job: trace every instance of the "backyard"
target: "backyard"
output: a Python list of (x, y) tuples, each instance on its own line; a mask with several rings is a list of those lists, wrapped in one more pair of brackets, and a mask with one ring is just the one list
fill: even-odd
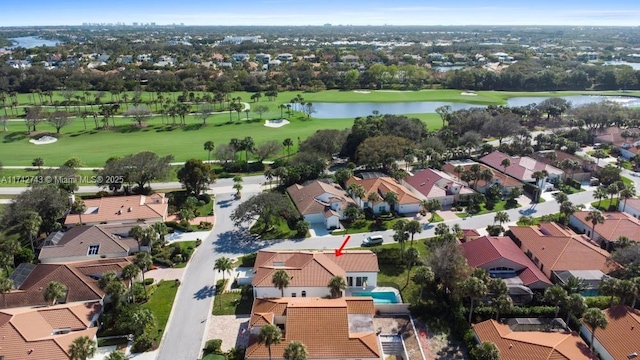
[(153, 313), (156, 323), (157, 332), (151, 332), (157, 334), (155, 338), (155, 343), (159, 344), (166, 327), (175, 297), (180, 283), (176, 281), (160, 281), (155, 291), (146, 303), (141, 306), (148, 309)]

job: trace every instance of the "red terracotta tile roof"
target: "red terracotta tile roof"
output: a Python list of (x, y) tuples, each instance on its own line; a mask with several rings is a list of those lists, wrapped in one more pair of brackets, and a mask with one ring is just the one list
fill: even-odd
[(594, 336), (614, 359), (627, 359), (628, 354), (636, 353), (640, 353), (640, 310), (633, 310), (627, 306), (618, 305), (604, 311), (609, 324), (603, 329), (597, 329)]
[[(497, 179), (502, 186), (507, 187), (518, 187), (523, 186), (523, 183), (516, 179), (510, 176), (507, 176), (488, 166), (484, 164), (476, 163), (480, 165), (481, 170), (489, 170), (493, 175), (493, 179)], [(443, 166), (443, 171), (457, 178), (460, 174), (455, 171), (456, 165), (448, 162)], [(489, 184), (483, 180), (479, 180), (477, 184), (478, 188), (483, 188)], [(462, 166), (463, 170), (469, 170), (474, 163), (472, 162), (463, 164)]]
[[(114, 196), (85, 200), (85, 204), (87, 209), (82, 216), (83, 223), (90, 224), (130, 222), (142, 219), (149, 221), (161, 221), (166, 219), (168, 208), (168, 201), (163, 194), (154, 194), (150, 196), (141, 195), (127, 196)], [(80, 216), (77, 214), (68, 214), (65, 220), (65, 225), (73, 225), (80, 222)]]
[(495, 344), (499, 351), (501, 360), (540, 360), (555, 359), (578, 360), (583, 359), (587, 360), (596, 359), (579, 335), (575, 333), (563, 332), (521, 331), (512, 331), (508, 325), (499, 323), (494, 320), (488, 320), (483, 322), (475, 324), (472, 327), (478, 338), (481, 342), (489, 341)]
[(544, 267), (543, 271), (548, 277), (551, 271), (572, 270), (601, 270), (604, 274), (613, 271), (616, 267), (606, 262), (610, 254), (567, 228), (563, 228), (554, 223), (543, 223), (538, 226), (513, 226), (509, 228), (514, 237), (522, 243), (521, 247), (522, 251), (530, 250), (533, 258), (537, 258)]
[(536, 282), (542, 282), (551, 285), (550, 280), (531, 261), (509, 237), (496, 237), (484, 236), (471, 241), (461, 244), (464, 254), (467, 259), (469, 266), (479, 268), (484, 268), (483, 266), (499, 259), (506, 259), (522, 266), (522, 269), (516, 269), (516, 271), (524, 270), (519, 275), (524, 284), (528, 286)]
[[(131, 262), (125, 258), (114, 258), (112, 259), (102, 259), (93, 261), (64, 264), (38, 264), (19, 288), (6, 294), (7, 309), (21, 307), (47, 305), (44, 300), (43, 292), (49, 282), (56, 281), (66, 285), (67, 291), (66, 303), (93, 301), (97, 301), (103, 298), (104, 293), (98, 286), (96, 280), (89, 275), (101, 275), (110, 271), (120, 272), (125, 265)], [(4, 301), (0, 301), (0, 309), (4, 308)]]
[(610, 127), (608, 128), (599, 130), (596, 136), (596, 142), (621, 143), (627, 140), (622, 137), (622, 133), (626, 130), (632, 133), (640, 133), (640, 128), (628, 128), (624, 129), (619, 127)]
[[(597, 225), (594, 231), (604, 239), (611, 242), (616, 240), (621, 236), (625, 236), (634, 241), (640, 241), (638, 235), (640, 232), (640, 221), (629, 214), (618, 212), (605, 212), (603, 215), (605, 222)], [(572, 215), (590, 229), (592, 228), (592, 222), (585, 220), (589, 212), (587, 211), (578, 211)]]
[[(563, 171), (555, 167), (535, 160), (529, 157), (513, 157), (498, 151), (495, 151), (479, 159), (484, 163), (501, 172), (505, 172), (509, 175), (517, 179), (524, 181), (533, 181), (532, 174), (536, 171), (546, 170), (550, 174), (562, 175)], [(504, 159), (509, 159), (512, 164), (505, 169), (501, 164)]]
[(338, 201), (342, 204), (340, 207), (344, 209), (350, 204), (356, 204), (338, 184), (328, 184), (317, 180), (305, 185), (294, 184), (286, 189), (288, 193), (301, 214), (303, 215), (323, 213), (329, 208), (330, 202), (324, 202), (318, 198), (325, 194), (329, 194), (330, 201)]
[[(253, 312), (256, 316), (256, 308), (269, 306), (265, 302), (274, 302), (273, 307), (279, 309), (280, 304), (286, 301), (287, 306), (283, 313), (274, 313), (273, 315), (286, 316), (282, 342), (271, 347), (273, 359), (281, 359), (285, 348), (290, 341), (301, 341), (307, 348), (310, 359), (342, 359), (347, 358), (370, 359), (378, 359), (381, 354), (372, 324), (370, 331), (362, 333), (350, 333), (349, 320), (349, 314), (357, 314), (367, 316), (373, 321), (373, 300), (369, 298), (361, 299), (344, 298), (334, 299), (310, 298), (287, 298), (283, 299), (255, 299)], [(249, 345), (245, 355), (247, 359), (265, 359), (269, 356), (267, 348), (257, 343), (257, 336), (253, 335), (249, 340)], [(257, 321), (254, 325), (261, 326), (261, 321)], [(264, 314), (258, 315), (264, 318)], [(368, 301), (368, 305), (363, 304)]]
[(330, 279), (335, 276), (345, 277), (345, 271), (378, 272), (377, 255), (367, 250), (344, 251), (342, 256), (336, 258), (334, 252), (284, 251), (259, 251), (254, 266), (254, 277), (252, 281), (252, 286), (273, 287), (272, 276), (274, 272), (281, 269), (286, 271), (291, 280), (289, 287), (303, 286), (326, 287)]
[[(92, 339), (96, 336), (97, 327), (88, 328), (91, 324), (90, 320), (95, 317), (100, 310), (100, 304), (96, 303), (86, 303), (66, 304), (36, 309), (30, 308), (11, 309), (0, 311), (0, 354), (7, 360), (41, 359), (54, 360), (68, 360), (68, 348), (72, 341), (78, 337), (87, 336)], [(66, 334), (56, 335), (54, 330), (70, 328), (71, 332)]]
[(346, 181), (348, 186), (354, 183), (361, 185), (365, 191), (365, 195), (364, 200), (366, 200), (370, 193), (377, 193), (381, 199), (379, 202), (385, 201), (382, 199), (387, 192), (394, 192), (397, 196), (398, 200), (398, 204), (408, 204), (421, 203), (420, 199), (411, 193), (411, 191), (392, 178), (388, 177), (381, 177), (369, 179), (361, 179), (354, 176)]
[[(473, 190), (469, 189), (461, 182), (456, 181), (453, 177), (448, 174), (427, 168), (416, 172), (411, 176), (409, 176), (403, 180), (427, 198), (440, 197), (451, 195), (445, 187), (446, 186), (450, 187), (454, 185), (460, 185), (462, 193), (473, 193)], [(462, 189), (469, 190), (465, 192)]]

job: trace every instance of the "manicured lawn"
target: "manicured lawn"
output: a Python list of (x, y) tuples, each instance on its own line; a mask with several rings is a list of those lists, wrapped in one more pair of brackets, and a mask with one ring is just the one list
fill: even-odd
[(341, 235), (361, 233), (380, 231), (388, 230), (393, 228), (393, 224), (401, 218), (397, 218), (395, 219), (383, 221), (381, 225), (377, 225), (375, 220), (369, 220), (361, 219), (354, 222), (350, 224), (343, 222), (343, 226), (347, 229), (340, 231), (336, 231), (331, 234), (336, 235)]
[(617, 209), (619, 200), (616, 198), (612, 199), (614, 200), (612, 201), (609, 198), (592, 202), (591, 204), (593, 207), (603, 211), (608, 211), (610, 208), (614, 210)]
[(621, 181), (626, 185), (634, 185), (634, 182), (630, 179), (626, 177), (622, 176), (621, 177)]
[[(361, 250), (365, 250), (388, 249), (401, 249), (401, 244), (396, 242), (395, 243), (385, 244), (373, 247), (355, 247), (349, 249)], [(423, 238), (421, 239), (414, 238), (414, 246), (419, 252), (421, 257), (425, 257), (428, 253), (428, 251), (425, 245), (425, 241), (428, 240)], [(405, 244), (405, 252), (410, 246), (411, 241), (409, 239)], [(420, 234), (416, 234), (417, 237)]]
[(212, 313), (214, 315), (246, 315), (251, 313), (253, 301), (252, 291), (250, 289), (244, 299), (241, 292), (229, 292), (217, 295), (215, 295)]
[(433, 213), (429, 220), (430, 223), (436, 223), (444, 221), (444, 220), (441, 216), (436, 213)]
[(297, 231), (290, 228), (285, 220), (279, 217), (276, 222), (272, 226), (271, 230), (263, 233), (264, 227), (264, 222), (260, 219), (251, 227), (250, 232), (253, 234), (260, 234), (260, 238), (267, 240), (282, 239), (297, 238)]
[(142, 306), (150, 310), (153, 314), (156, 321), (157, 335), (156, 340), (158, 341), (161, 339), (167, 323), (178, 288), (176, 281), (160, 281), (155, 292), (151, 296), (149, 300), (144, 304)]
[(117, 345), (124, 345), (128, 344), (128, 339), (125, 335), (125, 337), (110, 338), (106, 339), (102, 338), (98, 338), (97, 344), (99, 348), (100, 347), (110, 346)]
[[(479, 212), (472, 214), (473, 216), (478, 215), (507, 210), (521, 207), (518, 203), (517, 205), (513, 207), (507, 206), (507, 201), (505, 200), (501, 200), (495, 204), (494, 208), (490, 210), (486, 208), (485, 204), (482, 204)], [(456, 215), (460, 218), (464, 218), (462, 219), (469, 217), (469, 214), (465, 213), (456, 213)], [(543, 200), (542, 197), (540, 202), (544, 202), (544, 198)]]
[(205, 356), (204, 357), (202, 360), (224, 360), (225, 358), (225, 356), (217, 354), (209, 354)]
[(564, 193), (568, 195), (584, 192), (585, 190), (581, 188), (582, 189), (577, 189), (571, 186), (564, 184), (562, 186), (561, 184), (560, 190)]

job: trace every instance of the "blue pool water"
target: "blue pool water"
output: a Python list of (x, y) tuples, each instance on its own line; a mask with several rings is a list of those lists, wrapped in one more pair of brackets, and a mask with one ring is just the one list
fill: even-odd
[(354, 296), (367, 296), (372, 297), (375, 304), (393, 304), (398, 303), (396, 293), (391, 291), (381, 291), (379, 292), (355, 292), (351, 294)]

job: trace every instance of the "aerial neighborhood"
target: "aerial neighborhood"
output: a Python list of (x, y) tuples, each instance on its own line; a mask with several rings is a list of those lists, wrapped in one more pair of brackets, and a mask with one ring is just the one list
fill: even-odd
[(640, 60), (637, 27), (399, 26), (200, 26), (86, 22), (82, 26), (0, 27), (0, 360), (110, 360), (133, 359), (265, 360), (598, 359), (634, 359), (640, 356), (640, 148)]

